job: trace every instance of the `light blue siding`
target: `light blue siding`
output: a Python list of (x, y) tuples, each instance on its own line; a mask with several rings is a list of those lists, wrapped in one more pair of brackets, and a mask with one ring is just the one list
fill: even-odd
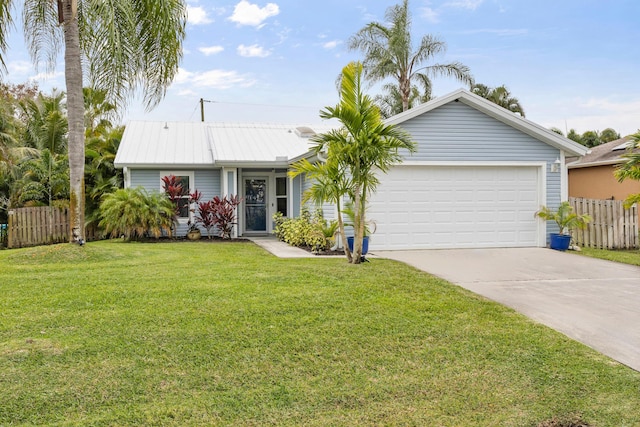
[(301, 191), (302, 186), (301, 182), (303, 178), (299, 175), (292, 179), (292, 202), (293, 208), (291, 214), (292, 217), (298, 217), (300, 214), (301, 200), (302, 189)]
[(131, 188), (142, 187), (149, 191), (153, 190), (157, 191), (161, 191), (161, 183), (160, 170), (132, 169), (131, 168), (130, 173)]
[[(325, 202), (320, 205), (318, 205), (312, 201), (309, 201), (302, 205), (306, 208), (311, 212), (321, 209), (323, 217), (328, 221), (336, 220), (336, 211), (335, 204), (327, 202)], [(306, 175), (302, 180), (301, 187), (301, 193), (303, 198), (304, 195), (314, 183), (310, 180), (306, 179)]]
[[(202, 200), (209, 200), (216, 196), (221, 196), (221, 173), (220, 169), (186, 171), (182, 169), (180, 170), (184, 172), (193, 172), (194, 176), (194, 181), (191, 188), (196, 189), (202, 193)], [(149, 191), (161, 191), (161, 171), (150, 169), (130, 169), (131, 188), (142, 187)], [(182, 236), (186, 234), (187, 228), (187, 223), (181, 223), (177, 230), (177, 235)], [(206, 235), (206, 231), (202, 229), (203, 234)]]
[(561, 196), (560, 182), (562, 174), (550, 172), (550, 166), (560, 155), (559, 150), (460, 102), (451, 102), (398, 125), (410, 133), (418, 145), (417, 152), (412, 155), (405, 154), (406, 160), (415, 161), (486, 162), (499, 161), (512, 162), (546, 162), (546, 205), (553, 207), (559, 205)]

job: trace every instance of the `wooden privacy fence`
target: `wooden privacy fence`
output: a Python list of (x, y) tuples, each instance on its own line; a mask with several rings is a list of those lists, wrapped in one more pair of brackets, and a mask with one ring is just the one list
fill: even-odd
[(602, 200), (578, 198), (569, 198), (570, 203), (578, 214), (588, 214), (593, 218), (585, 230), (574, 230), (571, 234), (578, 245), (594, 248), (605, 249), (631, 249), (640, 247), (638, 219), (638, 207), (636, 203), (629, 209), (625, 209), (621, 200)]
[(7, 244), (7, 248), (16, 248), (46, 244), (69, 242), (70, 218), (69, 209), (65, 208), (45, 207), (30, 207), (28, 208), (22, 208), (12, 209), (8, 211)]

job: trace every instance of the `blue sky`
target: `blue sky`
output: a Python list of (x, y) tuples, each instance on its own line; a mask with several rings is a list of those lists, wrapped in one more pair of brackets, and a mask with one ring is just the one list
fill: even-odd
[[(583, 131), (612, 127), (624, 135), (640, 129), (640, 28), (637, 24), (640, 8), (638, 0), (410, 0), (415, 42), (424, 34), (433, 34), (448, 42), (447, 54), (437, 58), (438, 62), (459, 61), (469, 66), (477, 82), (492, 86), (505, 84), (523, 105), (527, 118), (547, 127)], [(163, 101), (151, 112), (145, 112), (139, 98), (132, 101), (121, 119), (180, 120), (200, 120), (199, 98), (214, 101), (205, 104), (206, 121), (317, 123), (319, 109), (337, 102), (335, 79), (349, 61), (361, 59), (361, 53), (346, 50), (346, 40), (369, 21), (384, 21), (384, 12), (395, 1), (363, 0), (238, 0), (222, 1), (188, 0), (189, 20), (181, 70)], [(9, 72), (4, 79), (16, 83), (35, 78), (43, 90), (65, 87), (61, 60), (57, 72), (48, 76), (36, 73), (22, 44), (22, 35), (16, 30), (10, 41), (10, 49), (6, 56)], [(438, 97), (461, 87), (460, 83), (448, 78), (436, 78), (433, 93)], [(368, 90), (374, 96), (379, 85)]]

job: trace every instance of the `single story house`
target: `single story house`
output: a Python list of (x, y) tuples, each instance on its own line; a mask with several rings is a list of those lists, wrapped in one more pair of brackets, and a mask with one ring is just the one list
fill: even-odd
[[(625, 200), (629, 195), (640, 193), (640, 181), (627, 179), (619, 183), (614, 174), (617, 167), (627, 160), (623, 157), (628, 151), (628, 147), (633, 143), (631, 136), (622, 138), (591, 148), (584, 157), (574, 159), (568, 163), (569, 197), (577, 197), (593, 199)], [(634, 152), (640, 152), (640, 148), (634, 148)]]
[[(543, 247), (553, 226), (537, 218), (535, 214), (541, 205), (556, 206), (568, 197), (566, 156), (584, 156), (586, 148), (465, 90), (461, 89), (388, 119), (387, 123), (399, 125), (411, 133), (419, 149), (412, 155), (405, 153), (405, 161), (381, 177), (378, 191), (371, 197), (368, 217), (375, 221), (377, 230), (370, 242), (370, 249), (391, 250), (432, 248)], [(309, 136), (329, 130), (335, 124), (314, 127), (242, 123), (151, 122), (135, 121), (127, 124), (115, 161), (115, 166), (124, 169), (125, 186), (161, 190), (161, 177), (170, 174), (184, 177), (190, 188), (202, 191), (205, 198), (238, 194), (244, 198), (239, 210), (237, 232), (239, 236), (271, 233), (273, 229), (272, 215), (279, 210), (286, 216), (300, 215), (303, 192), (311, 184), (301, 177), (291, 179), (287, 175), (290, 165), (302, 157), (309, 156)], [(323, 208), (326, 218), (335, 217), (335, 207), (326, 204)]]

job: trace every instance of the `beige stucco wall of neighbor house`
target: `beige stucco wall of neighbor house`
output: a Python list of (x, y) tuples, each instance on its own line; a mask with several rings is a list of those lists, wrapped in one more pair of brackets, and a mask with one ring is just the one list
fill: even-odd
[[(606, 199), (623, 200), (631, 194), (635, 194), (640, 193), (640, 181), (627, 179), (622, 182), (618, 182), (614, 175), (615, 165), (591, 166), (590, 167), (569, 169), (568, 172), (568, 181), (569, 197), (578, 197), (594, 199)], [(640, 220), (640, 211), (639, 213), (639, 222)]]

